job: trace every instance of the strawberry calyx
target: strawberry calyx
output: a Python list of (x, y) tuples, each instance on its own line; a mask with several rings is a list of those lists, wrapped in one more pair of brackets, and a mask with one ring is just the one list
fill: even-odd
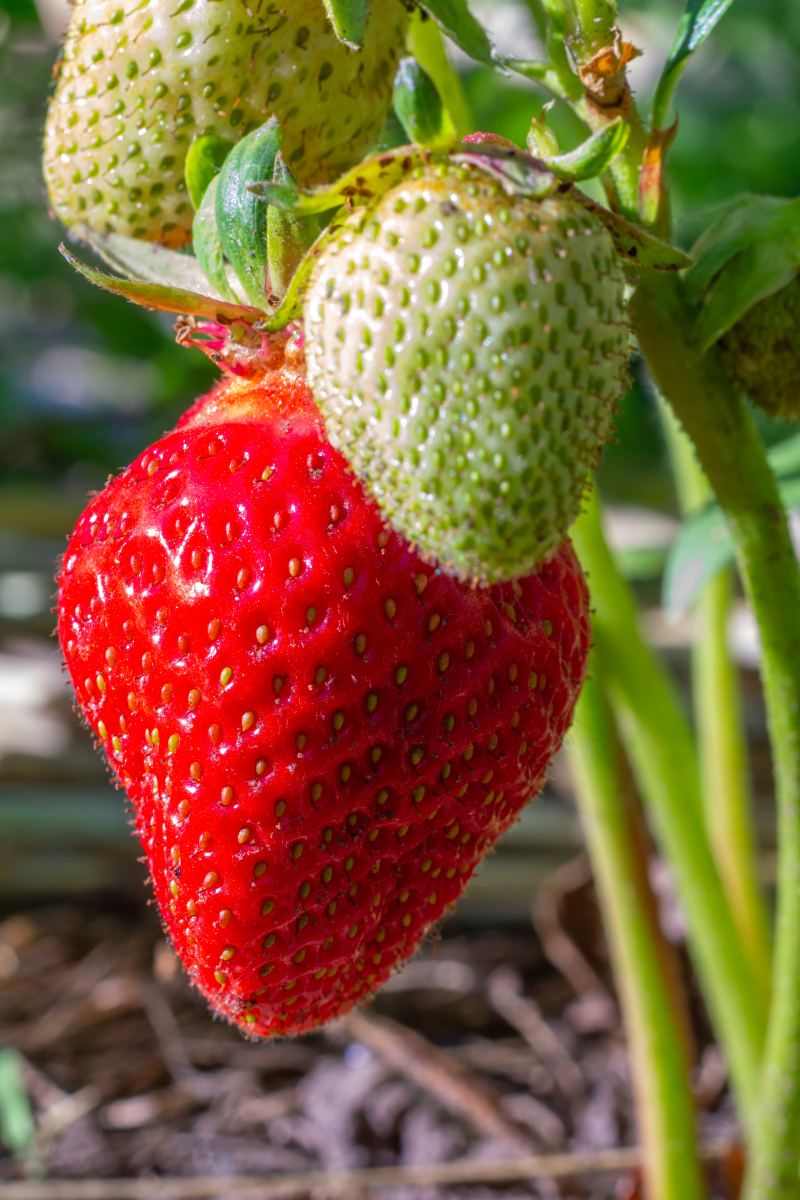
[(293, 322), (277, 333), (267, 333), (246, 322), (236, 322), (230, 325), (181, 313), (175, 325), (176, 340), (180, 346), (197, 348), (228, 374), (252, 381), (268, 372), (282, 369), (286, 362), (296, 358), (302, 363), (303, 331), (299, 323)]
[[(410, 177), (454, 165), (477, 171), (497, 182), (509, 196), (540, 200), (551, 195), (569, 196), (607, 226), (620, 259), (641, 266), (675, 271), (691, 264), (687, 256), (588, 198), (574, 186), (574, 181), (599, 172), (620, 149), (626, 132), (613, 124), (569, 154), (538, 158), (493, 134), (475, 134), (442, 150), (410, 144), (373, 156), (345, 173), (335, 183), (308, 189), (300, 188), (280, 156), (281, 130), (274, 117), (240, 141), (216, 168), (225, 151), (219, 138), (211, 145), (200, 139), (187, 164), (194, 202), (200, 202), (195, 219), (194, 255), (112, 233), (103, 235), (82, 227), (78, 235), (122, 277), (112, 276), (77, 260), (62, 244), (61, 253), (87, 279), (144, 307), (179, 314), (176, 333), (179, 344), (198, 348), (229, 374), (251, 379), (270, 369), (290, 341), (297, 344), (305, 294), (315, 265), (355, 209), (373, 207), (388, 191)], [(339, 210), (319, 235), (316, 215)]]

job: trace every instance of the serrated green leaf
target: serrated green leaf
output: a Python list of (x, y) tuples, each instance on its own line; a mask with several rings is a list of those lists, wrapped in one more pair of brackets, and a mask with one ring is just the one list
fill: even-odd
[(466, 0), (420, 0), (420, 7), (431, 16), (443, 32), (470, 57), (476, 61), (495, 68), (499, 65), (494, 56), (491, 43), (485, 31), (469, 10)]
[(197, 211), (201, 206), (203, 198), (209, 186), (220, 170), (234, 144), (215, 134), (205, 134), (196, 138), (192, 143), (187, 154), (184, 172), (185, 179), (193, 207)]
[[(277, 297), (283, 297), (287, 292), (300, 261), (319, 235), (319, 223), (315, 216), (300, 216), (272, 205), (268, 207), (267, 234), (269, 277), (272, 294)], [(294, 182), (292, 175), (278, 152), (274, 170), (275, 181), (284, 184)]]
[(417, 146), (434, 148), (452, 144), (457, 140), (454, 127), (445, 109), (433, 80), (422, 68), (412, 55), (401, 59), (395, 78), (393, 99), (394, 109), (409, 139)]
[(206, 190), (201, 204), (195, 216), (192, 229), (193, 247), (197, 259), (207, 280), (221, 297), (236, 304), (237, 298), (228, 281), (222, 246), (216, 223), (216, 194), (219, 182), (218, 174), (212, 180)]
[(631, 128), (620, 116), (603, 129), (596, 132), (574, 150), (568, 153), (543, 157), (543, 161), (561, 179), (568, 182), (578, 182), (594, 178), (602, 174), (627, 143)]
[(141, 281), (180, 287), (186, 290), (204, 292), (208, 286), (201, 266), (196, 258), (188, 254), (171, 250), (157, 244), (113, 233), (103, 234), (82, 226), (78, 230), (80, 238), (101, 258), (111, 267), (127, 278)]
[(609, 211), (577, 189), (571, 189), (571, 194), (600, 219), (608, 230), (614, 242), (617, 252), (623, 259), (646, 268), (675, 271), (684, 269), (692, 265), (693, 259), (680, 250), (656, 238), (641, 227), (630, 222), (618, 214)]
[(370, 13), (370, 0), (324, 0), (324, 7), (336, 35), (339, 40), (351, 49), (356, 50), (362, 49), (366, 26)]
[(684, 279), (688, 297), (702, 306), (696, 325), (696, 336), (702, 351), (707, 350), (753, 306), (788, 284), (800, 269), (800, 200), (788, 200), (771, 197), (745, 196), (734, 206), (729, 206), (720, 218), (699, 240), (695, 249), (698, 261)]
[(675, 38), (656, 90), (653, 105), (652, 125), (655, 130), (663, 128), (670, 102), (681, 74), (689, 58), (709, 35), (731, 4), (733, 0), (689, 0), (678, 25)]
[(248, 187), (251, 183), (272, 177), (276, 156), (280, 148), (280, 126), (274, 117), (242, 139), (228, 156), (219, 174), (215, 200), (216, 225), (224, 254), (231, 264), (249, 302), (260, 309), (266, 307), (267, 283), (267, 210)]
[[(669, 619), (677, 619), (696, 601), (704, 585), (720, 570), (734, 560), (733, 546), (723, 512), (718, 503), (713, 503), (684, 522), (667, 558), (662, 587), (662, 605)], [(782, 502), (787, 511), (800, 506), (800, 434), (796, 434), (770, 449), (767, 456), (778, 483), (778, 488)]]
[(217, 300), (212, 297), (160, 284), (121, 279), (106, 274), (77, 260), (63, 244), (58, 249), (71, 266), (93, 284), (129, 300), (143, 307), (155, 310), (196, 316), (228, 325), (238, 321), (253, 324), (263, 317), (263, 310)]

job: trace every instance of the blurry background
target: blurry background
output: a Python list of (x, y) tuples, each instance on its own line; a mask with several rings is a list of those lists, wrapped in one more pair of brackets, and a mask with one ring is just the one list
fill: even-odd
[[(0, 922), (0, 1023), (29, 1056), (25, 1086), (41, 1108), (88, 1083), (104, 1101), (100, 1125), (70, 1117), (85, 1140), (63, 1143), (60, 1172), (118, 1174), (121, 1170), (262, 1169), (325, 1161), (336, 1146), (356, 1146), (354, 1111), (387, 1082), (362, 1044), (329, 1069), (309, 1041), (272, 1065), (271, 1090), (309, 1068), (305, 1118), (317, 1131), (304, 1160), (284, 1115), (300, 1103), (294, 1084), (251, 1119), (269, 1123), (271, 1144), (296, 1147), (268, 1161), (208, 1150), (208, 1131), (184, 1123), (202, 1102), (168, 1090), (177, 1076), (168, 1018), (150, 993), (146, 1034), (140, 993), (124, 982), (155, 963), (155, 976), (179, 1013), (193, 1066), (245, 1064), (245, 1046), (216, 1027), (215, 1051), (205, 1010), (189, 997), (145, 901), (144, 874), (122, 804), (76, 717), (52, 635), (54, 574), (65, 539), (88, 496), (164, 431), (215, 378), (204, 356), (174, 344), (171, 318), (151, 314), (93, 288), (75, 275), (57, 252), (63, 233), (49, 217), (39, 165), (42, 126), (65, 9), (55, 0), (0, 0)], [(516, 1114), (541, 1135), (536, 1145), (559, 1145), (568, 1134), (585, 1146), (610, 1145), (632, 1136), (617, 1026), (604, 1003), (564, 1016), (570, 996), (596, 993), (597, 976), (555, 977), (530, 927), (530, 903), (539, 882), (550, 879), (539, 906), (539, 937), (553, 933), (554, 894), (586, 896), (587, 875), (552, 876), (582, 845), (564, 762), (556, 763), (545, 797), (532, 806), (485, 866), (455, 916), (445, 924), (444, 973), (424, 958), (379, 1004), (449, 1045), (461, 1039), (462, 1060), (480, 1067), (480, 1035), (509, 1036), (516, 978), (524, 977), (559, 1036), (532, 1051), (529, 1042), (493, 1043), (492, 1068), (525, 1088)], [(704, 222), (697, 214), (739, 191), (795, 196), (800, 190), (800, 7), (795, 0), (738, 0), (691, 63), (678, 92), (680, 132), (669, 160), (679, 239), (688, 247)], [(677, 527), (675, 498), (655, 407), (634, 361), (633, 383), (600, 473), (611, 541), (645, 608), (646, 627), (685, 687), (690, 627), (665, 623), (659, 609), (660, 572)], [(520, 142), (546, 97), (518, 78), (505, 78), (456, 56), (477, 127)], [(771, 873), (771, 781), (752, 630), (740, 606), (731, 634), (742, 674), (766, 880)], [(644, 55), (633, 64), (633, 84), (645, 109), (683, 7), (682, 0), (623, 0), (623, 30)], [(433, 1150), (418, 1147), (440, 1129), (422, 1102), (406, 1100), (392, 1086), (382, 1099), (386, 1135), (435, 1161), (462, 1153), (467, 1143), (445, 1130)], [(499, 48), (520, 57), (541, 55), (539, 0), (474, 0)], [(176, 1102), (171, 1151), (117, 1149), (112, 1130), (148, 1129)], [(565, 150), (581, 137), (576, 119), (558, 101), (550, 118)], [(716, 1104), (724, 1086), (724, 1068), (706, 1054), (698, 1080)], [(546, 1112), (532, 1096), (555, 1095), (542, 1059), (549, 1047), (566, 1076)], [(328, 1128), (321, 1096), (328, 1087), (350, 1132)], [(574, 1048), (585, 1081), (573, 1087), (558, 1045)], [(659, 879), (668, 929), (681, 941), (680, 915), (669, 909), (669, 881)], [(504, 991), (484, 979), (503, 962), (518, 971)], [(756, 414), (767, 441), (778, 441), (792, 430)], [(596, 912), (578, 904), (577, 924), (597, 934)], [(345, 1105), (345, 1066), (362, 1080)], [(580, 1043), (574, 1039), (611, 1029), (612, 1041)], [(247, 1119), (238, 1108), (229, 1123), (240, 1131)], [(212, 1130), (225, 1138), (224, 1113)], [(0, 1174), (17, 1170), (0, 1156)], [(85, 1044), (68, 1040), (85, 1029)]]

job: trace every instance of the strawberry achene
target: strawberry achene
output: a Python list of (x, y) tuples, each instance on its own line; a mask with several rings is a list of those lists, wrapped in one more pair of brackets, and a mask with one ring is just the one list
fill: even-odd
[(67, 548), (60, 583), (59, 634), (80, 704), (131, 799), (165, 925), (194, 982), (216, 1008), (247, 1031), (261, 1035), (301, 1032), (343, 1012), (377, 988), (461, 893), (480, 860), (543, 783), (547, 765), (562, 741), (584, 676), (589, 634), (587, 589), (571, 547), (565, 542), (536, 575), (487, 589), (471, 589), (424, 561), (392, 530), (325, 437), (303, 376), (288, 370), (222, 384), (88, 505)]

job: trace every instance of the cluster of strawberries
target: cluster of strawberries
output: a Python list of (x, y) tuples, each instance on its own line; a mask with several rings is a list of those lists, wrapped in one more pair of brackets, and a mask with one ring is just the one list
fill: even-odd
[[(590, 637), (586, 586), (567, 537), (621, 394), (628, 344), (621, 268), (613, 239), (590, 205), (538, 161), (490, 138), (433, 149), (409, 145), (354, 165), (384, 127), (408, 15), (399, 0), (374, 0), (360, 50), (350, 49), (318, 0), (246, 9), (241, 0), (150, 0), (126, 15), (108, 0), (79, 0), (48, 122), (45, 160), (53, 206), (128, 279), (83, 272), (133, 300), (182, 313), (181, 334), (228, 368), (225, 379), (89, 504), (70, 542), (60, 579), (59, 636), (81, 707), (132, 802), (165, 925), (195, 983), (216, 1008), (252, 1035), (298, 1033), (344, 1012), (379, 986), (463, 891), (480, 860), (538, 790), (569, 723), (583, 680)], [(191, 238), (194, 207), (194, 257), (168, 249)], [(316, 213), (336, 213), (317, 237)]]

